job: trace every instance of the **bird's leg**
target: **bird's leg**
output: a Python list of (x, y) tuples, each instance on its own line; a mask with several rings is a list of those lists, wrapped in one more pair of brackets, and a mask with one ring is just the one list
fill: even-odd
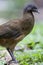
[(13, 59), (6, 64), (3, 65), (8, 65), (12, 63), (13, 62), (14, 63), (18, 63), (18, 62), (14, 57), (13, 53), (8, 47), (7, 50), (11, 56), (12, 58)]
[(12, 58), (12, 62), (13, 60), (16, 64), (17, 62), (17, 61), (14, 56), (12, 51), (8, 48), (7, 49), (7, 50), (11, 56)]

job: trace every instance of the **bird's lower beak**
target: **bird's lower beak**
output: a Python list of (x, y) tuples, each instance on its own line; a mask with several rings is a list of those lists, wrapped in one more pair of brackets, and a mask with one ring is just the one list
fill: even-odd
[(39, 11), (37, 9), (36, 12), (37, 13), (39, 14)]
[(33, 11), (39, 14), (39, 11), (36, 9), (33, 10)]

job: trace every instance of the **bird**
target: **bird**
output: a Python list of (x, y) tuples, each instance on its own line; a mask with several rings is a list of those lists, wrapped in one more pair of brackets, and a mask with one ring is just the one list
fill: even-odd
[(29, 4), (31, 5), (28, 5), (24, 8), (23, 13), (23, 15), (21, 19), (16, 19), (10, 20), (7, 22), (1, 25), (0, 26), (0, 46), (1, 46), (5, 47), (11, 56), (12, 57), (12, 61), (15, 61), (16, 63), (16, 60), (13, 54), (14, 49), (18, 42), (22, 40), (24, 37), (30, 33), (34, 26), (35, 19), (34, 16), (33, 12), (34, 12), (38, 13), (38, 9), (35, 5)]

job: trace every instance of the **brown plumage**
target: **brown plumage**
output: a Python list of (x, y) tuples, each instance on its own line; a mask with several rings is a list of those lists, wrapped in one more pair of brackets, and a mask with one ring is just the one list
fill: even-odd
[(36, 6), (32, 5), (29, 5), (24, 9), (23, 16), (21, 19), (17, 19), (11, 20), (6, 23), (2, 25), (0, 25), (0, 45), (6, 47), (9, 52), (12, 57), (12, 60), (15, 60), (11, 53), (10, 53), (9, 48), (12, 52), (15, 47), (17, 43), (18, 42), (24, 38), (27, 34), (29, 34), (32, 29), (34, 25), (34, 16), (32, 12), (37, 12), (37, 10)]
[[(26, 36), (28, 33), (30, 33), (31, 29), (33, 28), (33, 25), (34, 25), (34, 19), (33, 16), (31, 16), (31, 13), (29, 13), (30, 15), (29, 15), (29, 18), (27, 18), (28, 13), (27, 15), (25, 14), (26, 17), (25, 18), (23, 18), (20, 20), (18, 19), (18, 20), (12, 20), (0, 26), (0, 45), (1, 45), (7, 48), (9, 48), (13, 50), (13, 48), (15, 47), (16, 44), (17, 44), (17, 42), (19, 42), (23, 37)], [(30, 18), (32, 18), (30, 19)], [(33, 21), (31, 22), (31, 21)], [(30, 21), (29, 20), (30, 20)], [(32, 23), (33, 22), (33, 23)], [(14, 47), (13, 46), (14, 46)]]

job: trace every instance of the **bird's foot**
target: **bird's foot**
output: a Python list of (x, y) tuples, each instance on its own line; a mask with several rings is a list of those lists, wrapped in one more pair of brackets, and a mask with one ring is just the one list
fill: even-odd
[(14, 59), (9, 62), (18, 63), (18, 61)]
[(14, 60), (11, 60), (7, 63), (3, 65), (10, 65), (14, 64), (12, 65), (18, 64), (18, 61), (13, 59)]

